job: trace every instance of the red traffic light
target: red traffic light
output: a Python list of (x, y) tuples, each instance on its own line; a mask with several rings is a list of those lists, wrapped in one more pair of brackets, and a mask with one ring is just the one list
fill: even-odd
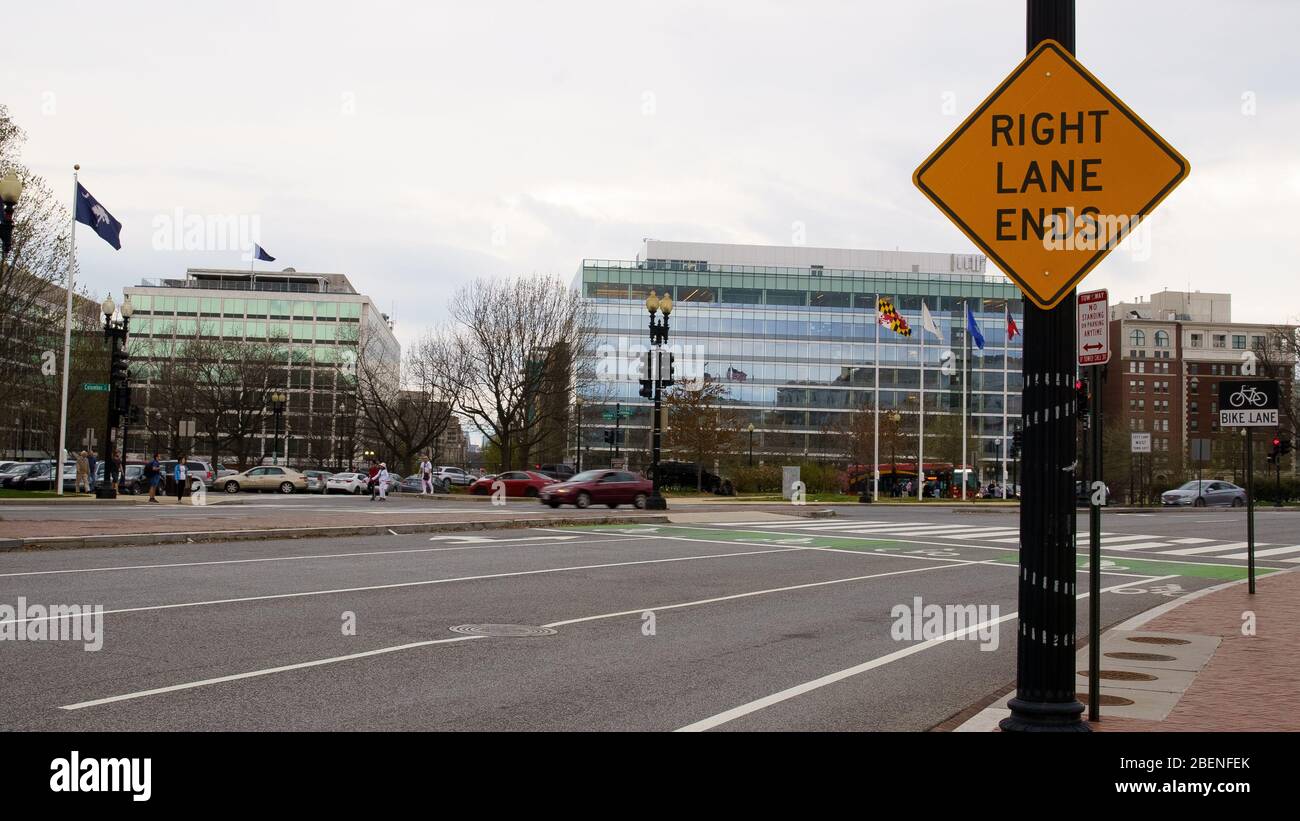
[(1273, 446), (1276, 448), (1280, 447), (1281, 443), (1280, 437), (1275, 437), (1272, 442)]

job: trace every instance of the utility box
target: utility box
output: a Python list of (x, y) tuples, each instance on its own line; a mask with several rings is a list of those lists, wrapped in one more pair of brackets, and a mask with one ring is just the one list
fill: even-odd
[(782, 471), (782, 495), (784, 500), (790, 500), (793, 498), (794, 484), (800, 481), (800, 466), (783, 466)]

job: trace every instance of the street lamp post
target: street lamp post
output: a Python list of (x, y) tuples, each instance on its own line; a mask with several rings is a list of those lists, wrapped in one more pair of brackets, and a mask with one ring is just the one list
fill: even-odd
[(749, 435), (749, 448), (748, 465), (751, 469), (753, 466), (753, 437), (755, 429), (753, 424), (751, 422), (747, 428)]
[(285, 393), (277, 391), (271, 394), (272, 410), (275, 420), (275, 429), (273, 443), (273, 465), (279, 465), (279, 453), (281, 422), (282, 416), (284, 412), (288, 397)]
[[(667, 504), (660, 491), (660, 463), (662, 432), (661, 420), (662, 390), (664, 382), (662, 348), (669, 336), (669, 318), (673, 308), (671, 296), (666, 291), (661, 299), (652, 291), (645, 302), (649, 317), (648, 327), (652, 351), (650, 356), (659, 358), (653, 373), (646, 374), (652, 379), (653, 414), (652, 423), (652, 491), (646, 505), (647, 509), (662, 510), (667, 509)], [(662, 313), (662, 320), (656, 320), (656, 312)]]
[[(128, 295), (119, 310), (109, 294), (100, 306), (104, 317), (104, 335), (109, 344), (110, 362), (109, 387), (103, 462), (105, 480), (101, 485), (91, 476), (91, 482), (95, 484), (95, 498), (106, 499), (116, 498), (116, 490), (109, 479), (115, 473), (115, 434), (122, 417), (128, 410), (129, 385), (127, 367), (126, 346), (133, 307)], [(114, 313), (119, 313), (120, 319), (115, 319)]]
[(12, 234), (14, 223), (13, 212), (23, 190), (23, 184), (21, 180), (12, 170), (0, 182), (0, 241), (0, 258), (8, 255), (12, 242)]

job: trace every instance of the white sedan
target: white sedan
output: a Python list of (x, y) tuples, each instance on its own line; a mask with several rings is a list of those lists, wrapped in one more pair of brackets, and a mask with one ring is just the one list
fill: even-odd
[(354, 494), (367, 493), (367, 475), (359, 473), (333, 473), (327, 480), (325, 492), (330, 493), (340, 492)]

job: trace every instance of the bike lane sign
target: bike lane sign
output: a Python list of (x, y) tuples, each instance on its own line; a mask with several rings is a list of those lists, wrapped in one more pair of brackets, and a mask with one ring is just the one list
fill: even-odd
[(1226, 427), (1277, 427), (1279, 423), (1280, 397), (1278, 380), (1226, 380), (1219, 383), (1219, 407), (1220, 425)]

